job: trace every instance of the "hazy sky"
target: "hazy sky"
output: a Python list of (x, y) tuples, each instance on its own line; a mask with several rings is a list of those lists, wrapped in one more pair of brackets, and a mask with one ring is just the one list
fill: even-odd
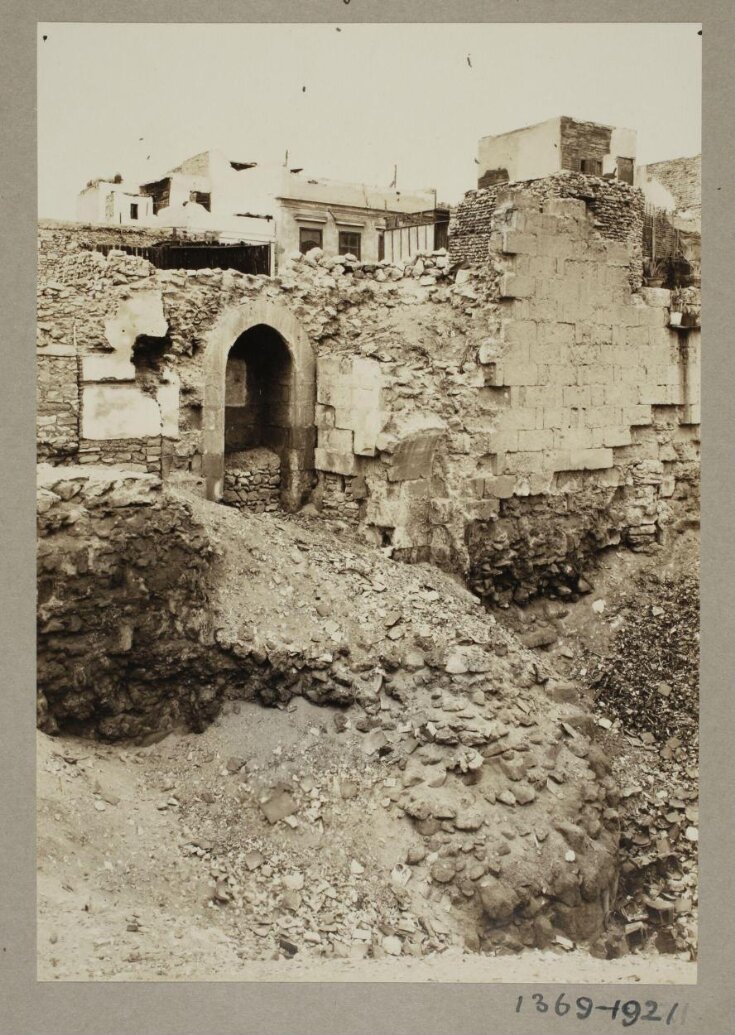
[(302, 166), (314, 175), (388, 186), (397, 163), (399, 188), (437, 187), (440, 200), (455, 202), (476, 183), (475, 153), (480, 136), (508, 131), (561, 114), (638, 130), (638, 160), (643, 163), (701, 151), (701, 41), (697, 24), (565, 24), (174, 25), (54, 23), (39, 26), (38, 71), (39, 215), (74, 219), (77, 193), (90, 178), (118, 173), (135, 183), (154, 179), (196, 152), (218, 147), (235, 161), (280, 160), (288, 148), (290, 166)]

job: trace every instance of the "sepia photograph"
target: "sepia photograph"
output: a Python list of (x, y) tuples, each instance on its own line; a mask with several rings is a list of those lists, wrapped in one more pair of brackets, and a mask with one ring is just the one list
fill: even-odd
[[(58, 21), (37, 24), (38, 205), (37, 344), (37, 973), (39, 982), (546, 982), (696, 984), (698, 955), (700, 398), (702, 33), (700, 23), (155, 24)], [(679, 1022), (675, 988), (654, 1018), (626, 1001), (618, 1020)], [(614, 995), (569, 997), (570, 1018), (584, 1020)]]

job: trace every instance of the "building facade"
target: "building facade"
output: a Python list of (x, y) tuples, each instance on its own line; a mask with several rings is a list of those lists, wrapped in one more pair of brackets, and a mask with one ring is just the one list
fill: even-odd
[(478, 187), (490, 187), (499, 183), (532, 180), (564, 171), (577, 172), (587, 175), (615, 178), (633, 184), (636, 150), (636, 131), (576, 120), (567, 116), (559, 116), (541, 123), (507, 133), (480, 138), (478, 149)]
[[(271, 272), (275, 272), (288, 254), (319, 248), (328, 256), (351, 255), (362, 262), (378, 262), (385, 256), (385, 232), (399, 225), (402, 217), (431, 212), (437, 207), (436, 192), (432, 189), (405, 191), (313, 177), (300, 168), (289, 168), (283, 164), (233, 161), (220, 151), (209, 151), (190, 157), (159, 179), (142, 184), (136, 193), (121, 185), (97, 180), (94, 188), (88, 187), (80, 195), (79, 216), (82, 221), (96, 224), (140, 222), (149, 226), (178, 228), (216, 233), (222, 242), (240, 241), (255, 245), (268, 245), (271, 251)], [(420, 240), (429, 241), (426, 232)], [(448, 215), (439, 221), (448, 223)]]
[(132, 225), (150, 225), (153, 214), (153, 206), (152, 199), (139, 192), (137, 188), (123, 183), (122, 178), (118, 176), (111, 179), (92, 179), (80, 193), (77, 200), (77, 214), (80, 221), (93, 224)]

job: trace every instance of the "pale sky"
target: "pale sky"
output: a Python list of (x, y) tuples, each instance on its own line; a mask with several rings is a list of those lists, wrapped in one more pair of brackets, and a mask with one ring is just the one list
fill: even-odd
[(563, 115), (637, 130), (640, 164), (701, 152), (701, 39), (698, 24), (541, 24), (185, 25), (53, 23), (38, 26), (39, 215), (75, 219), (76, 195), (90, 178), (120, 174), (135, 184), (154, 179), (193, 154), (216, 147), (236, 161), (282, 160), (287, 148), (290, 162), (316, 176), (389, 186), (397, 163), (399, 189), (436, 187), (440, 200), (453, 203), (476, 184), (477, 139)]

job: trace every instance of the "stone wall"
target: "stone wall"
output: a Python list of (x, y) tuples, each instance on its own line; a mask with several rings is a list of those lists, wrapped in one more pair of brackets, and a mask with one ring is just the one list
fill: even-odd
[(360, 504), (367, 494), (364, 478), (344, 477), (338, 474), (327, 472), (319, 472), (313, 498), (318, 503), (320, 511), (327, 516), (356, 525), (360, 518), (361, 508)]
[(633, 287), (640, 286), (642, 267), (643, 196), (640, 191), (617, 179), (603, 179), (571, 172), (562, 172), (552, 176), (511, 184), (500, 184), (484, 190), (469, 191), (457, 207), (450, 230), (450, 253), (453, 261), (472, 264), (485, 262), (488, 257), (488, 246), (495, 210), (511, 198), (521, 195), (542, 200), (553, 197), (578, 199), (584, 202), (591, 215), (595, 227), (603, 238), (630, 244), (631, 250), (631, 282)]
[(280, 510), (280, 492), (281, 484), (279, 455), (263, 447), (229, 454), (226, 459), (225, 484), (223, 502), (234, 507), (259, 513), (264, 512), (272, 512)]
[[(161, 458), (177, 433), (178, 389), (167, 382), (165, 368), (156, 369), (156, 352), (164, 346), (167, 332), (158, 285), (153, 286), (155, 269), (143, 258), (117, 251), (106, 256), (88, 248), (98, 240), (149, 241), (148, 232), (42, 223), (39, 235), (39, 259), (37, 340), (39, 457), (53, 463), (116, 463), (134, 470), (163, 471)], [(142, 342), (149, 348), (141, 350), (134, 364), (133, 353)]]
[(658, 181), (672, 196), (675, 202), (675, 214), (687, 213), (695, 225), (699, 226), (701, 222), (701, 155), (691, 156), (648, 164), (642, 167), (642, 171), (647, 179)]
[(160, 493), (160, 480), (151, 475), (108, 468), (40, 465), (38, 471), (38, 661), (39, 723), (49, 733), (60, 727), (73, 731), (93, 730), (102, 737), (131, 736), (167, 727), (179, 720), (195, 726), (210, 719), (214, 692), (206, 687), (208, 647), (213, 643), (206, 579), (213, 551), (191, 522), (187, 505)]
[[(367, 540), (408, 561), (427, 560), (468, 576), (488, 601), (571, 585), (599, 547), (618, 541), (640, 548), (660, 539), (696, 493), (699, 411), (698, 291), (638, 290), (641, 194), (624, 183), (563, 173), (548, 180), (467, 195), (450, 249), (399, 264), (365, 264), (319, 254), (291, 255), (276, 278), (218, 270), (158, 270), (131, 255), (80, 259), (78, 248), (56, 249), (54, 263), (45, 256), (39, 290), (47, 312), (39, 356), (47, 355), (73, 327), (80, 362), (81, 433), (78, 457), (198, 474), (224, 415), (215, 409), (228, 350), (248, 327), (266, 324), (280, 334), (295, 358), (293, 396), (299, 403), (297, 435), (312, 432), (313, 460), (298, 467), (299, 500), (310, 500), (321, 515), (347, 521)], [(85, 403), (99, 392), (104, 402), (128, 396), (158, 431), (135, 446), (125, 429), (132, 405), (104, 410), (97, 426), (114, 424), (119, 439), (87, 438), (90, 415)], [(281, 459), (281, 488), (294, 474), (288, 452)], [(48, 451), (55, 464), (74, 460), (63, 448)], [(47, 294), (49, 282), (69, 286), (70, 294)]]
[(40, 461), (53, 457), (59, 460), (76, 455), (79, 443), (80, 400), (78, 360), (74, 350), (61, 346), (49, 346), (43, 356), (39, 356), (37, 374), (37, 454)]
[(541, 589), (574, 593), (578, 578), (598, 549), (621, 541), (639, 550), (656, 541), (673, 521), (678, 502), (697, 496), (699, 334), (683, 335), (673, 329), (671, 293), (657, 288), (631, 292), (629, 277), (630, 252), (624, 244), (600, 238), (582, 200), (550, 198), (541, 205), (527, 195), (496, 211), (489, 241), (504, 269), (500, 287), (501, 311), (497, 335), (485, 342), (480, 359), (489, 388), (503, 403), (477, 488), (482, 497), (497, 501), (496, 516), (475, 523), (470, 532), (471, 577), (476, 591), (499, 603), (512, 591), (521, 600)]
[(132, 471), (146, 472), (160, 475), (164, 467), (164, 461), (170, 449), (170, 444), (160, 436), (105, 440), (97, 439), (79, 441), (75, 463), (98, 465), (113, 465)]

